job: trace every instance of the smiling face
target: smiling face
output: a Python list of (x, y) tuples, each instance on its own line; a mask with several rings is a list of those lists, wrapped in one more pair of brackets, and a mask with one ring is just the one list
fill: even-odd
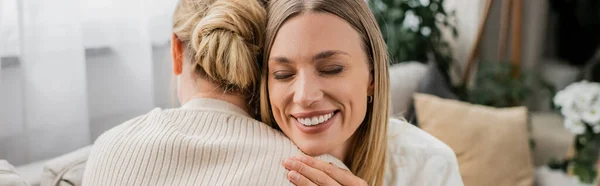
[(344, 20), (332, 14), (324, 13), (307, 12), (287, 20), (278, 31), (269, 54), (268, 67), (268, 93), (272, 111), (275, 121), (281, 129), (301, 150), (310, 155), (331, 154), (340, 159), (345, 159), (351, 138), (363, 121), (367, 111), (367, 96), (372, 95), (372, 77), (366, 54), (359, 34)]

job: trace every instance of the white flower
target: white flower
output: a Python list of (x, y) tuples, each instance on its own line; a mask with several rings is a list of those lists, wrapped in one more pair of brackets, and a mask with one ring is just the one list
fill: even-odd
[(436, 21), (441, 22), (443, 22), (445, 17), (442, 13), (437, 13), (435, 16)]
[(592, 107), (592, 103), (596, 94), (596, 93), (587, 88), (586, 88), (579, 90), (573, 95), (574, 99), (572, 100), (575, 105), (582, 111), (586, 111), (590, 109)]
[(415, 1), (408, 1), (408, 5), (413, 8), (420, 6), (419, 5), (419, 3)]
[(578, 119), (566, 118), (564, 122), (564, 126), (572, 133), (578, 135), (585, 133), (586, 127), (585, 129), (585, 124), (579, 120)]
[(571, 104), (563, 106), (561, 109), (561, 114), (566, 117), (569, 118), (576, 120), (580, 120), (582, 116), (581, 117), (582, 112), (579, 109), (576, 104), (571, 103)]
[(566, 89), (558, 92), (557, 92), (553, 99), (554, 104), (555, 104), (558, 106), (562, 107), (572, 102), (574, 92), (573, 94), (572, 91)]
[(414, 32), (416, 32), (419, 30), (419, 26), (421, 22), (419, 18), (416, 16), (412, 10), (408, 10), (405, 14), (405, 16), (404, 20), (402, 24), (404, 28), (408, 28)]
[(600, 113), (598, 108), (591, 108), (583, 113), (582, 116), (583, 121), (590, 125), (595, 126), (600, 124)]
[(429, 36), (431, 33), (431, 29), (428, 27), (423, 27), (420, 32), (422, 32), (420, 33), (424, 36)]
[[(378, 9), (383, 11), (387, 11), (388, 7), (386, 4), (380, 1), (374, 1), (375, 5)], [(367, 1), (369, 0), (365, 0)]]
[(564, 89), (558, 92), (553, 99), (553, 101), (556, 105), (561, 107), (561, 113), (565, 118), (565, 127), (575, 134), (583, 133), (586, 129), (585, 124), (591, 126), (595, 133), (600, 133), (600, 84), (586, 81), (581, 81), (569, 85)]
[(600, 133), (600, 125), (597, 125), (593, 127), (593, 130), (595, 134), (596, 134)]
[(423, 6), (428, 6), (430, 4), (430, 0), (419, 0), (420, 4)]

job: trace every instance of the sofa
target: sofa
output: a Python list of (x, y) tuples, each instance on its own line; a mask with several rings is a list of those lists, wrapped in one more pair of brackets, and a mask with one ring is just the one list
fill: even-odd
[[(560, 160), (566, 156), (573, 142), (574, 136), (563, 127), (563, 119), (560, 114), (550, 111), (534, 111), (522, 106), (511, 108), (496, 108), (462, 102), (451, 91), (434, 64), (424, 64), (416, 62), (408, 62), (390, 66), (391, 106), (391, 114), (396, 117), (406, 117), (410, 121), (449, 145), (456, 152), (465, 185), (517, 185), (564, 186), (575, 185), (572, 178), (559, 171), (550, 169), (545, 165), (554, 159)], [(482, 180), (482, 177), (489, 180)], [(516, 180), (511, 182), (506, 180)]]
[[(531, 167), (535, 167), (535, 171), (532, 170), (531, 174), (535, 177), (535, 185), (547, 186), (554, 185), (569, 185), (568, 177), (561, 173), (549, 169), (544, 165), (554, 158), (560, 158), (565, 157), (568, 150), (573, 141), (573, 137), (567, 130), (562, 127), (562, 120), (561, 116), (555, 113), (547, 112), (531, 112), (527, 118), (531, 123), (531, 129), (529, 134), (535, 143), (530, 152), (531, 156), (522, 158), (531, 158)], [(36, 162), (26, 165), (17, 167), (15, 172), (25, 179), (31, 185), (79, 185), (91, 147), (91, 145), (80, 149), (46, 161)], [(423, 86), (423, 80), (430, 78), (429, 70), (431, 69), (428, 65), (416, 62), (406, 62), (390, 66), (391, 92), (391, 113), (392, 117), (406, 117), (406, 115), (415, 105), (415, 96)], [(434, 99), (442, 100), (445, 98), (438, 97)]]

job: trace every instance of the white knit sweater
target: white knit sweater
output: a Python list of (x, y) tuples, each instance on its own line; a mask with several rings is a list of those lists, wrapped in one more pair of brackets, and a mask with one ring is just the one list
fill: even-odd
[[(240, 108), (226, 102), (214, 99), (193, 99), (180, 108), (167, 110), (155, 109), (149, 113), (126, 122), (104, 133), (96, 140), (85, 170), (83, 185), (89, 186), (96, 185), (291, 185), (286, 176), (287, 170), (280, 164), (284, 159), (302, 153), (285, 135), (253, 119)], [(347, 169), (342, 162), (330, 156), (318, 157)]]
[[(285, 135), (253, 119), (246, 113), (237, 107), (226, 102), (212, 99), (194, 99), (185, 104), (182, 108), (165, 110), (155, 109), (149, 113), (126, 122), (106, 132), (96, 140), (85, 170), (83, 185), (250, 185), (291, 185), (286, 176), (287, 171), (280, 163), (286, 158), (302, 153)], [(407, 186), (463, 186), (456, 157), (451, 148), (441, 141), (413, 125), (397, 119), (391, 119), (389, 123), (388, 136), (387, 162), (385, 169), (384, 185)], [(319, 158), (343, 168), (348, 169), (341, 161), (325, 154)]]

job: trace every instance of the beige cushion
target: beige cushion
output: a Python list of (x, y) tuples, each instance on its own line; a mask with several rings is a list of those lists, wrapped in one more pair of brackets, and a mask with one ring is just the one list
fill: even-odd
[(532, 186), (534, 179), (534, 172), (528, 140), (527, 121), (527, 111), (526, 107), (507, 108), (501, 109), (467, 103), (454, 100), (449, 100), (425, 94), (414, 94), (415, 107), (420, 127), (424, 130), (446, 143), (453, 149), (457, 156), (461, 175), (466, 186), (477, 186), (481, 185), (490, 186)]

